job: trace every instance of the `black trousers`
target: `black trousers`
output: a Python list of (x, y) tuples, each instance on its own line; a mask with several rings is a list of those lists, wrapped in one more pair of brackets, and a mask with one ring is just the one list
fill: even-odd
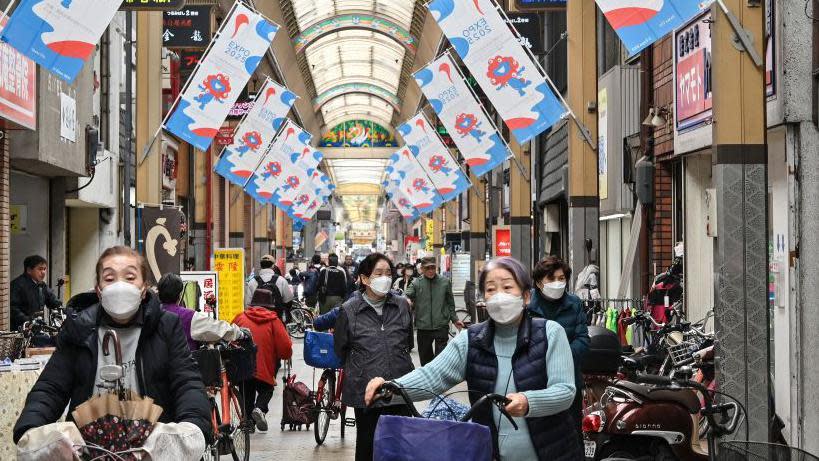
[[(417, 337), (418, 349), (421, 366), (423, 366), (433, 360), (437, 355), (441, 353), (448, 343), (449, 337), (449, 328), (435, 330), (417, 330)], [(433, 342), (435, 347), (433, 352)]]
[(254, 408), (259, 408), (263, 413), (267, 414), (269, 410), (269, 403), (273, 396), (274, 386), (266, 382), (253, 378), (239, 384), (239, 388), (241, 395), (245, 417), (250, 418), (251, 413)]
[(371, 408), (355, 408), (354, 411), (356, 422), (356, 444), (355, 461), (372, 461), (374, 453), (374, 435), (378, 421), (381, 415), (412, 416), (409, 408), (405, 405), (390, 405), (390, 406)]

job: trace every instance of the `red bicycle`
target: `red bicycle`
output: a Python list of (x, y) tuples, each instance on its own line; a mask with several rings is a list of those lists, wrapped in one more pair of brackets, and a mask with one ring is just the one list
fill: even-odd
[(316, 404), (315, 409), (316, 414), (314, 428), (314, 434), (317, 445), (321, 445), (325, 440), (329, 429), (330, 421), (340, 419), (341, 421), (341, 438), (345, 437), (345, 426), (355, 427), (355, 418), (346, 418), (347, 407), (341, 402), (341, 397), (344, 379), (344, 371), (341, 369), (337, 370), (333, 369), (325, 369), (320, 377), (315, 395)]

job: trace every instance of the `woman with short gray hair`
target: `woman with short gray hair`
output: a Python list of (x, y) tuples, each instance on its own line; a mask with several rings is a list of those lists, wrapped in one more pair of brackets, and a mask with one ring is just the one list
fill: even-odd
[[(563, 328), (556, 322), (524, 316), (524, 307), (529, 301), (532, 282), (526, 267), (513, 258), (499, 258), (489, 262), (480, 275), (478, 288), (486, 300), (486, 306), (490, 319), (462, 331), (432, 362), (397, 379), (395, 383), (405, 388), (410, 398), (418, 401), (428, 399), (429, 395), (425, 390), (440, 394), (465, 381), (472, 392), (469, 397), (473, 404), (485, 393), (503, 394), (511, 401), (505, 408), (516, 420), (520, 430), (515, 430), (496, 408), (480, 408), (475, 411), (472, 421), (489, 427), (492, 432), (496, 460), (527, 460), (574, 461), (583, 458), (568, 410), (575, 396), (574, 371), (571, 351)], [(386, 380), (375, 377), (366, 387), (365, 401), (371, 404), (378, 389)]]

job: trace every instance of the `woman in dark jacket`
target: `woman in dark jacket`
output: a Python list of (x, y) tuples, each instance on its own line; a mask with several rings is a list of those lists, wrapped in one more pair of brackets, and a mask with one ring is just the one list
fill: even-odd
[(581, 366), (582, 360), (589, 348), (590, 339), (588, 331), (586, 315), (580, 299), (566, 290), (567, 281), (571, 279), (571, 267), (560, 258), (553, 256), (548, 256), (537, 264), (533, 272), (533, 278), (537, 287), (532, 289), (531, 301), (528, 306), (527, 312), (531, 317), (542, 318), (557, 322), (564, 328), (571, 350), (574, 361), (575, 381), (577, 392), (570, 411), (579, 434), (582, 435), (581, 429), (582, 423), (582, 398), (583, 380)]
[(186, 423), (188, 429), (201, 431), (203, 439), (210, 433), (209, 405), (199, 373), (193, 360), (178, 317), (161, 309), (159, 301), (147, 288), (147, 267), (141, 255), (128, 247), (112, 247), (103, 252), (97, 264), (97, 292), (100, 302), (78, 313), (72, 313), (66, 320), (57, 339), (57, 348), (27, 397), (25, 406), (14, 428), (13, 439), (16, 444), (28, 430), (57, 422), (67, 405), (69, 418), (73, 410), (98, 392), (101, 381), (99, 370), (101, 366), (114, 364), (113, 354), (107, 357), (101, 353), (103, 331), (114, 330), (122, 345), (124, 385), (143, 396), (151, 397), (163, 410), (160, 423)]
[(360, 289), (340, 309), (335, 325), (335, 351), (343, 363), (345, 372), (342, 400), (347, 406), (354, 408), (356, 423), (356, 461), (371, 461), (373, 456), (373, 442), (375, 429), (380, 416), (385, 414), (410, 416), (409, 410), (398, 398), (389, 404), (380, 403), (368, 409), (364, 402), (364, 391), (369, 380), (378, 376), (396, 378), (414, 370), (410, 354), (413, 347), (413, 332), (409, 307), (405, 298), (390, 292), (393, 269), (390, 260), (382, 254), (374, 253), (365, 258), (359, 266)]

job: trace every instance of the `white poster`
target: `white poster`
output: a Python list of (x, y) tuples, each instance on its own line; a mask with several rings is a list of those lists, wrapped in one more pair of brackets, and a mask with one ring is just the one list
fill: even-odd
[(238, 97), (268, 50), (271, 42), (279, 27), (275, 24), (268, 21), (256, 11), (237, 1), (231, 14), (224, 21), (208, 52), (202, 58), (200, 64), (195, 73), (191, 75), (187, 88), (180, 97), (178, 105), (167, 121), (165, 128), (172, 133), (203, 151), (207, 150)]
[(214, 171), (233, 183), (242, 187), (252, 174), (284, 121), (297, 96), (293, 93), (268, 78), (257, 95), (252, 107), (246, 116), (235, 129), (233, 143), (225, 147), (221, 156), (215, 167)]
[(415, 74), (416, 81), (440, 120), (452, 138), (473, 174), (479, 178), (501, 164), (512, 155), (494, 125), (485, 114), (475, 97), (466, 84), (451, 56), (447, 53), (432, 62)]
[(60, 136), (65, 139), (72, 142), (76, 142), (76, 132), (77, 122), (76, 103), (75, 99), (63, 93), (60, 93)]
[[(198, 307), (204, 312), (211, 314), (212, 310), (207, 306), (204, 300), (206, 296), (212, 295), (216, 296), (218, 292), (218, 277), (216, 272), (202, 271), (190, 271), (188, 272), (181, 272), (180, 275), (183, 281), (188, 282), (188, 281), (197, 283), (199, 287)], [(218, 296), (217, 298), (217, 318), (218, 316)], [(196, 308), (193, 306), (186, 306), (187, 308)]]
[(569, 112), (554, 93), (534, 62), (522, 47), (500, 14), (493, 0), (434, 0), (428, 4), (429, 10), (460, 57), (519, 143), (525, 143), (552, 126)]

